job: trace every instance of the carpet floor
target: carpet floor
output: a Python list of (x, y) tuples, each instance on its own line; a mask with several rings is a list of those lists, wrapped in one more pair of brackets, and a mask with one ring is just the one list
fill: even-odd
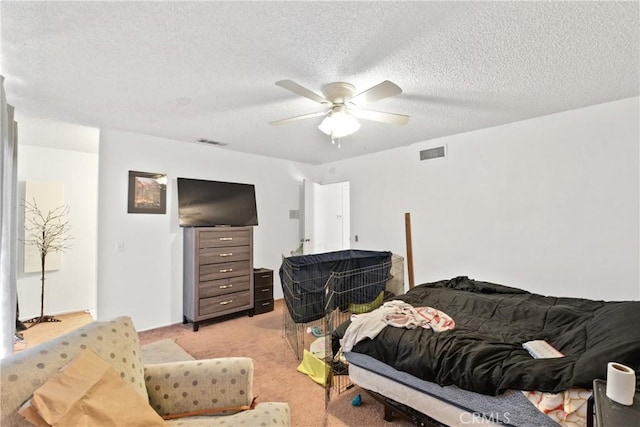
[(162, 340), (151, 342), (141, 346), (143, 364), (146, 365), (160, 363), (177, 362), (190, 360), (194, 360), (194, 358), (171, 339), (167, 338)]
[[(178, 324), (139, 333), (141, 344), (148, 344), (165, 339), (171, 339), (196, 359), (235, 356), (253, 357), (255, 366), (254, 381), (254, 395), (258, 396), (258, 402), (280, 401), (289, 402), (292, 415), (292, 426), (297, 427), (319, 427), (366, 426), (370, 427), (407, 426), (413, 425), (407, 420), (395, 417), (392, 423), (383, 421), (383, 406), (372, 398), (357, 386), (339, 394), (334, 392), (325, 410), (325, 390), (304, 374), (297, 372), (298, 361), (282, 334), (283, 300), (278, 300), (274, 311), (251, 317), (245, 315), (214, 322), (201, 324), (198, 332), (193, 332), (191, 324), (186, 325)], [(353, 407), (350, 402), (358, 393), (362, 398), (362, 406)]]

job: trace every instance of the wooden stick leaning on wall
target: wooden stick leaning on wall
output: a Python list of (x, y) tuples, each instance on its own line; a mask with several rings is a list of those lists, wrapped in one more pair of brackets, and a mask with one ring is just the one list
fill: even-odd
[(410, 214), (408, 211), (405, 215), (405, 229), (406, 243), (407, 261), (408, 269), (409, 285), (409, 289), (412, 289), (415, 285), (414, 279), (413, 262), (412, 246), (411, 233), (411, 221)]

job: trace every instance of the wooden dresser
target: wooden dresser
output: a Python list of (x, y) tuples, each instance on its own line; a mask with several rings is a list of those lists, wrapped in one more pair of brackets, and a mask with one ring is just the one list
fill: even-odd
[(252, 245), (253, 227), (185, 227), (184, 231), (183, 302), (183, 323), (193, 322), (193, 332), (199, 329), (199, 322), (242, 311), (246, 311), (253, 316), (254, 297), (253, 250)]

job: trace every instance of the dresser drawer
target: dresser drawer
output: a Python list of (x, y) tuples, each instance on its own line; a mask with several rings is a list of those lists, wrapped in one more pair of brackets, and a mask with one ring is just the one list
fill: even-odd
[(273, 299), (273, 287), (271, 284), (256, 286), (254, 282), (254, 300), (257, 301), (261, 301), (269, 299)]
[(250, 274), (250, 261), (239, 261), (237, 262), (228, 262), (216, 264), (200, 265), (199, 278), (200, 282), (227, 278), (237, 276), (246, 275)]
[(242, 292), (238, 292), (214, 297), (199, 299), (199, 315), (204, 316), (238, 308), (245, 306), (250, 306), (251, 296), (249, 291)]
[(205, 248), (200, 250), (199, 261), (200, 265), (219, 263), (237, 261), (246, 261), (250, 259), (250, 246), (235, 246), (233, 247), (225, 247)]
[(274, 309), (274, 301), (275, 300), (272, 299), (265, 301), (254, 302), (254, 308), (253, 310), (254, 314), (260, 314), (273, 311)]
[(225, 229), (206, 231), (201, 231), (199, 234), (199, 249), (208, 248), (238, 246), (249, 246), (250, 242), (250, 232), (247, 230), (237, 230), (231, 228)]
[(250, 290), (250, 279), (246, 276), (238, 276), (235, 277), (210, 281), (199, 283), (199, 297), (204, 298), (241, 291)]
[(266, 269), (262, 268), (263, 269), (254, 269), (254, 285), (258, 286), (261, 285), (273, 284), (273, 270)]

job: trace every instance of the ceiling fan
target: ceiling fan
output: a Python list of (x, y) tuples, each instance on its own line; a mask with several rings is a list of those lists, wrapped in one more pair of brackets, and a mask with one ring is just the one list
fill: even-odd
[(361, 127), (357, 118), (390, 124), (403, 125), (407, 123), (410, 116), (394, 113), (365, 110), (358, 108), (362, 105), (401, 94), (403, 90), (391, 81), (386, 80), (364, 91), (354, 95), (356, 86), (345, 82), (336, 82), (328, 84), (322, 89), (323, 97), (291, 80), (282, 80), (275, 83), (280, 87), (324, 105), (326, 110), (278, 120), (270, 122), (271, 125), (279, 125), (316, 117), (326, 116), (318, 127), (324, 133), (332, 137), (332, 141), (354, 133)]

